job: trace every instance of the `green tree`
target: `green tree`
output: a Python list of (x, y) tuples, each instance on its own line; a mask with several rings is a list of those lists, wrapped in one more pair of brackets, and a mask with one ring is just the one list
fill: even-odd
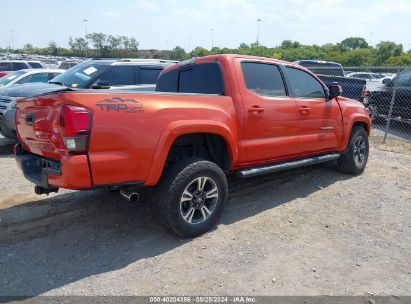
[(28, 43), (23, 46), (23, 51), (26, 53), (31, 53), (34, 49), (33, 45)]
[(188, 57), (185, 51), (182, 47), (178, 46), (177, 46), (173, 49), (172, 54), (172, 59), (177, 60), (183, 60), (188, 58)]
[(340, 46), (342, 51), (352, 50), (359, 49), (368, 48), (369, 46), (365, 39), (360, 37), (350, 37), (345, 39), (339, 44)]
[(294, 42), (290, 40), (285, 40), (281, 43), (280, 48), (283, 49), (288, 49), (297, 48), (301, 47), (301, 44), (299, 42), (295, 41)]
[(48, 44), (48, 53), (52, 55), (58, 55), (58, 47), (56, 42), (54, 41), (50, 41)]
[(404, 53), (403, 52), (403, 48), (402, 44), (397, 44), (393, 42), (387, 41), (383, 41), (376, 45), (377, 51), (377, 64), (383, 64), (391, 57), (399, 56)]

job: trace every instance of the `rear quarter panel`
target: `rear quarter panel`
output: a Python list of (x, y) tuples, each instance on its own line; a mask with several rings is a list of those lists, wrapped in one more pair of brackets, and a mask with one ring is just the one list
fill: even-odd
[[(88, 153), (93, 181), (94, 185), (107, 185), (121, 183), (144, 181), (146, 186), (155, 185), (159, 180), (169, 149), (175, 138), (182, 134), (200, 132), (205, 132), (219, 134), (223, 136), (234, 145), (236, 125), (235, 112), (232, 99), (226, 96), (175, 94), (137, 93), (94, 93), (65, 93), (60, 95), (64, 104), (82, 105), (93, 111), (91, 134)], [(236, 150), (230, 153), (237, 154)]]

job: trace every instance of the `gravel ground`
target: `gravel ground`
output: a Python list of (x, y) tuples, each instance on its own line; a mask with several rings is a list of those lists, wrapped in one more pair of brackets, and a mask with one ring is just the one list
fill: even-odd
[(49, 197), (32, 195), (32, 185), (23, 178), (9, 152), (11, 143), (0, 137), (0, 221), (0, 295), (152, 295), (160, 293), (174, 295), (239, 295), (363, 295), (369, 292), (379, 295), (411, 295), (411, 152), (409, 144), (393, 150), (372, 148), (369, 164), (364, 174), (356, 177), (341, 174), (331, 165), (317, 166), (245, 180), (230, 179), (230, 200), (218, 227), (209, 233), (195, 239), (184, 240), (169, 236), (153, 218), (152, 212), (144, 202), (133, 207), (116, 194), (103, 190), (82, 192), (62, 191)]

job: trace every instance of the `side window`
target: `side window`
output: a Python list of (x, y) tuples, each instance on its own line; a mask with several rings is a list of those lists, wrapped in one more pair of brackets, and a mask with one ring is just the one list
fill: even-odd
[(158, 80), (156, 88), (156, 91), (167, 92), (197, 93), (200, 94), (213, 94), (224, 95), (224, 85), (221, 70), (219, 64), (215, 63), (203, 63), (201, 64), (197, 64), (187, 67), (183, 67), (179, 69), (172, 70), (161, 75)]
[(242, 62), (241, 65), (245, 83), (248, 89), (260, 95), (271, 97), (281, 97), (287, 95), (282, 77), (278, 67), (272, 64), (259, 63), (247, 62)]
[(30, 83), (31, 81), (32, 76), (31, 75), (27, 75), (29, 76), (24, 77), (17, 82), (19, 84)]
[(16, 70), (27, 69), (28, 67), (25, 63), (21, 62), (14, 62), (13, 65), (13, 70)]
[(33, 68), (43, 68), (41, 64), (37, 62), (28, 62), (29, 65)]
[(132, 85), (136, 84), (134, 73), (134, 68), (131, 66), (114, 66), (108, 71), (103, 74), (99, 79), (99, 80), (104, 81), (108, 81), (110, 85), (115, 86), (128, 85)]
[(165, 92), (177, 92), (178, 90), (178, 81), (179, 71), (180, 70), (177, 69), (170, 71), (163, 74), (159, 77), (156, 87), (156, 91)]
[(13, 64), (9, 62), (0, 62), (0, 71), (12, 71), (13, 69)]
[(295, 96), (301, 98), (325, 98), (324, 89), (320, 82), (312, 76), (304, 71), (295, 68), (287, 67), (287, 72), (289, 81)]
[(397, 82), (399, 86), (407, 86), (411, 85), (411, 70), (408, 70), (398, 75)]
[(140, 67), (140, 71), (141, 83), (144, 84), (156, 84), (160, 73), (161, 73), (162, 69), (156, 68), (148, 68)]
[(40, 73), (36, 74), (33, 74), (32, 77), (31, 82), (40, 82), (44, 83), (48, 82), (49, 78), (48, 80), (48, 73)]
[(188, 93), (211, 94), (224, 95), (224, 87), (222, 75), (220, 67), (218, 63), (204, 63), (202, 64), (196, 64), (186, 69), (180, 70), (178, 90), (180, 92)]
[(49, 81), (56, 77), (57, 76), (61, 74), (59, 73), (49, 73), (48, 75), (48, 79)]
[(36, 82), (40, 82), (44, 83), (48, 82), (48, 73), (37, 73), (39, 74), (35, 74), (29, 75), (23, 78), (16, 83), (20, 84)]

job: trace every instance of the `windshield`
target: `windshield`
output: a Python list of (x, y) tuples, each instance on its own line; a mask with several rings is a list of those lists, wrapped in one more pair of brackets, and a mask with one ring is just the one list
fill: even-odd
[(10, 83), (17, 78), (22, 75), (26, 73), (27, 72), (23, 71), (19, 70), (11, 73), (1, 78), (0, 79), (0, 87), (6, 86), (6, 85)]
[(93, 78), (97, 75), (101, 74), (101, 72), (105, 70), (108, 66), (107, 64), (91, 63), (83, 63), (75, 66), (71, 68), (65, 72), (54, 78), (50, 82), (62, 83), (64, 86), (76, 88), (77, 87), (82, 88)]

